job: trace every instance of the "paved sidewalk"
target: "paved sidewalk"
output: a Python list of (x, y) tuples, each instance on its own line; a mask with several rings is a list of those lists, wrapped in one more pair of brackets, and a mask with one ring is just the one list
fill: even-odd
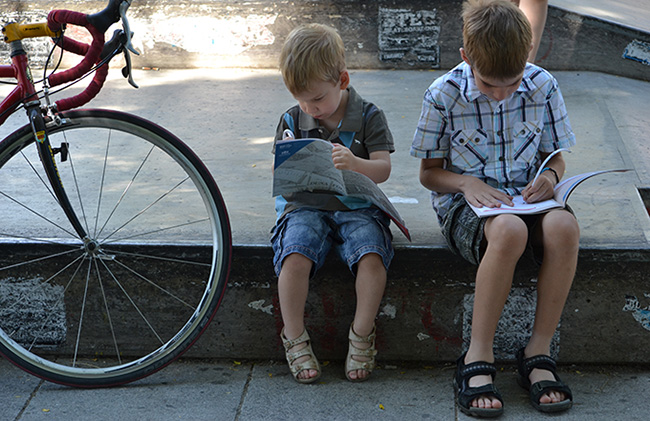
[[(216, 420), (220, 421), (293, 420), (470, 420), (455, 407), (451, 380), (454, 369), (452, 365), (384, 365), (374, 373), (372, 379), (364, 383), (354, 384), (345, 380), (341, 363), (331, 363), (326, 366), (320, 382), (314, 385), (301, 385), (292, 380), (285, 363), (269, 362), (204, 361), (184, 360), (174, 363), (160, 372), (140, 381), (118, 388), (90, 390), (75, 389), (44, 382), (23, 372), (4, 361), (0, 361), (0, 419), (8, 421), (57, 420), (73, 421), (104, 420), (140, 421), (157, 420)], [(650, 383), (650, 367), (632, 368), (613, 366), (591, 367), (571, 366), (561, 368), (560, 376), (571, 386), (575, 396), (573, 409), (557, 417), (563, 420), (647, 420), (646, 398)], [(495, 380), (505, 399), (505, 413), (501, 420), (537, 420), (544, 417), (530, 406), (526, 392), (517, 386), (515, 368), (506, 364)]]
[(645, 31), (650, 31), (650, 0), (625, 0), (613, 2), (609, 0), (549, 0), (549, 5), (559, 7), (583, 15), (591, 16), (629, 27)]

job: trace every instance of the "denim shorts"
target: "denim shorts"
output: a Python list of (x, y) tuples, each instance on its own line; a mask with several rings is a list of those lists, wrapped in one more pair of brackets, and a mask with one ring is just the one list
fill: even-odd
[(279, 276), (284, 258), (293, 253), (300, 253), (315, 263), (312, 268), (311, 277), (322, 266), (329, 251), (332, 246), (339, 256), (348, 266), (352, 272), (356, 274), (356, 265), (363, 256), (370, 253), (378, 254), (387, 270), (394, 254), (392, 243), (392, 235), (389, 228), (390, 220), (383, 212), (375, 208), (367, 208), (348, 211), (326, 211), (308, 208), (300, 208), (289, 213), (281, 218), (272, 231), (271, 241), (274, 253), (274, 270)]
[[(483, 244), (485, 222), (489, 218), (479, 218), (467, 203), (463, 195), (458, 194), (454, 199), (451, 206), (443, 222), (442, 231), (444, 236), (451, 251), (473, 264), (478, 266), (484, 253)], [(539, 266), (543, 259), (543, 248), (540, 246), (535, 247), (530, 240), (530, 234), (529, 239), (525, 254), (530, 256)], [(527, 225), (529, 234), (535, 229), (543, 214), (535, 214), (531, 215), (518, 215)], [(565, 209), (575, 216), (573, 210), (567, 205)]]

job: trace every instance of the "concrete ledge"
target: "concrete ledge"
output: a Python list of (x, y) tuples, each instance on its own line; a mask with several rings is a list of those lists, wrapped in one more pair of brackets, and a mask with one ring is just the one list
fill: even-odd
[[(447, 1), (416, 0), (361, 2), (354, 0), (280, 2), (268, 0), (245, 1), (201, 0), (186, 1), (161, 0), (157, 1), (135, 1), (130, 10), (130, 20), (136, 45), (143, 54), (133, 59), (137, 67), (176, 68), (237, 67), (276, 68), (278, 53), (286, 36), (292, 28), (301, 23), (318, 22), (335, 26), (346, 43), (348, 67), (367, 69), (449, 69), (459, 62), (458, 48), (463, 44), (460, 13), (461, 0)], [(637, 61), (623, 59), (626, 48), (636, 41), (650, 46), (650, 35), (645, 31), (550, 6), (545, 30), (538, 55), (538, 63), (549, 70), (572, 70), (595, 71), (646, 80), (650, 80), (646, 66)], [(43, 19), (52, 8), (69, 9), (90, 13), (103, 9), (106, 0), (77, 1), (73, 0), (33, 0), (22, 2), (3, 0), (0, 4), (3, 20), (22, 20), (31, 21)], [(43, 62), (47, 54), (48, 40), (28, 41)], [(71, 28), (69, 33), (83, 38), (84, 32)]]
[[(468, 340), (475, 269), (442, 247), (399, 247), (389, 273), (388, 284), (377, 321), (379, 357), (383, 360), (454, 361)], [(563, 362), (602, 363), (622, 363), (647, 362), (647, 349), (650, 344), (650, 299), (646, 285), (650, 250), (619, 250), (582, 248), (580, 252), (577, 274), (561, 322), (554, 348)], [(188, 355), (204, 357), (283, 359), (283, 354), (279, 333), (282, 325), (277, 298), (277, 286), (270, 263), (272, 257), (271, 248), (240, 246), (235, 248), (233, 268), (226, 295), (215, 319), (204, 335), (192, 348)], [(347, 350), (347, 331), (353, 316), (355, 301), (353, 277), (344, 265), (332, 258), (311, 282), (306, 312), (306, 323), (320, 359), (344, 360)], [(522, 260), (516, 272), (513, 290), (501, 320), (495, 346), (497, 359), (510, 360), (527, 335), (534, 310), (536, 266), (531, 261)]]

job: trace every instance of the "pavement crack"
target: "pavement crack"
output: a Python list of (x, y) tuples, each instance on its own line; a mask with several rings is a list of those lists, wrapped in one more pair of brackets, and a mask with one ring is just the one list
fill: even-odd
[(44, 384), (45, 380), (41, 380), (34, 389), (27, 400), (14, 420), (15, 421), (19, 421), (31, 403), (31, 402), (38, 392), (42, 386)]
[(251, 363), (250, 371), (249, 372), (244, 386), (239, 404), (233, 421), (239, 421), (243, 407), (253, 375), (253, 371), (255, 364)]

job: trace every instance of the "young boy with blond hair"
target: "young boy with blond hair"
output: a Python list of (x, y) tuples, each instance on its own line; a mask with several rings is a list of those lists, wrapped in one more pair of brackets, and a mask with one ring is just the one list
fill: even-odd
[[(283, 324), (281, 335), (291, 373), (299, 383), (312, 383), (320, 377), (321, 370), (304, 323), (304, 314), (310, 279), (322, 265), (330, 248), (334, 248), (356, 277), (356, 310), (349, 331), (349, 348), (345, 366), (345, 375), (351, 381), (367, 381), (375, 365), (375, 320), (384, 291), (388, 267), (393, 256), (388, 217), (371, 203), (351, 197), (324, 193), (302, 192), (276, 198), (277, 221), (272, 233), (275, 272), (278, 276), (278, 291)], [(280, 67), (285, 85), (299, 104), (282, 114), (274, 140), (281, 140), (288, 129), (294, 138), (320, 138), (333, 143), (332, 161), (337, 169), (360, 172), (379, 184), (389, 177), (391, 169), (390, 153), (394, 151), (393, 140), (383, 112), (372, 104), (362, 99), (350, 85), (350, 76), (346, 67), (343, 41), (334, 29), (320, 24), (312, 24), (295, 28), (285, 41), (280, 58)]]
[(435, 81), (425, 92), (422, 111), (411, 148), (411, 155), (421, 159), (420, 183), (432, 192), (432, 204), (450, 249), (478, 267), (475, 283), (471, 336), (467, 351), (458, 359), (454, 381), (457, 400), (461, 410), (467, 414), (485, 417), (499, 416), (503, 411), (503, 400), (493, 383), (495, 373), (493, 345), (497, 324), (511, 287), (516, 264), (527, 249), (531, 249), (540, 267), (537, 284), (537, 300), (534, 324), (529, 342), (517, 352), (519, 383), (529, 390), (532, 405), (540, 411), (553, 412), (566, 410), (572, 406), (572, 392), (556, 375), (556, 364), (550, 355), (550, 346), (575, 274), (579, 242), (579, 225), (569, 209), (555, 209), (542, 214), (529, 216), (502, 214), (482, 219), (478, 218), (469, 205), (493, 207), (512, 204), (512, 196), (520, 194), (530, 203), (550, 198), (566, 167), (561, 152), (551, 158), (534, 184), (532, 182), (541, 162), (553, 152), (576, 144), (557, 81), (546, 70), (526, 62), (532, 45), (531, 25), (518, 7), (509, 0), (468, 0), (463, 5), (463, 48), (459, 49), (463, 62)]

